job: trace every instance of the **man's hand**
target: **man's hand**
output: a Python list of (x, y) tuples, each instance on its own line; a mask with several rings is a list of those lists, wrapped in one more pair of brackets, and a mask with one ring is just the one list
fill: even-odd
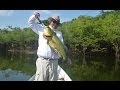
[(66, 65), (71, 65), (72, 64), (72, 60), (68, 57), (67, 56), (67, 60), (64, 61), (62, 58), (59, 58), (59, 60), (60, 62), (65, 64)]
[(71, 65), (72, 64), (72, 60), (68, 57), (67, 62), (67, 64)]
[(39, 18), (40, 16), (40, 14), (39, 13), (35, 13), (35, 18)]

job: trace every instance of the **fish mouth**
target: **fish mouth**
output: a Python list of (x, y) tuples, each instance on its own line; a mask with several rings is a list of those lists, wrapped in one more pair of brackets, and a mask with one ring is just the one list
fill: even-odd
[(45, 35), (47, 37), (51, 37), (53, 36)]

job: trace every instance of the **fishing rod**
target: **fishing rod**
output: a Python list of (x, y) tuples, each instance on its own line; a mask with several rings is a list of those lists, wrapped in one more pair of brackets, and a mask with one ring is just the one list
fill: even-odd
[(40, 17), (37, 17), (37, 20), (40, 22), (38, 23), (42, 25), (42, 27), (45, 27), (44, 23), (38, 18)]
[[(41, 24), (44, 29), (45, 27), (45, 26), (43, 22), (38, 18), (40, 17), (37, 17), (37, 18), (39, 22), (39, 24)], [(49, 38), (50, 37), (52, 36), (48, 36), (44, 35)], [(48, 44), (48, 41), (47, 42)]]

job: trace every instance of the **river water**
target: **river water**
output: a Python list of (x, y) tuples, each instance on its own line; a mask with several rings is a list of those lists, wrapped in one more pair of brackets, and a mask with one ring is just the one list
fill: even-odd
[[(85, 59), (84, 62), (81, 56), (77, 57), (76, 58), (75, 56), (71, 58), (72, 62), (72, 64), (70, 65), (66, 63), (63, 63), (59, 62), (59, 65), (63, 68), (73, 81), (107, 81), (111, 81), (109, 80), (115, 81), (119, 81), (120, 79), (120, 73), (119, 62), (116, 62), (115, 57), (111, 56), (96, 56), (86, 57), (86, 61)], [(37, 57), (36, 53), (32, 54), (9, 52), (0, 52), (0, 81), (27, 81), (31, 76), (35, 74), (36, 67), (35, 65)]]

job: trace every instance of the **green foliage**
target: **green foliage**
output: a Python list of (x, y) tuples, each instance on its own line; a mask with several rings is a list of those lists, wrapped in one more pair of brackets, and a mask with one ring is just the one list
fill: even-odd
[[(99, 46), (101, 46), (105, 45), (103, 44), (105, 43), (107, 42), (113, 45), (119, 45), (120, 48), (120, 45), (118, 44), (120, 40), (120, 11), (118, 10), (113, 10), (105, 12), (106, 11), (102, 10), (99, 15), (95, 17), (85, 16), (79, 16), (78, 18), (74, 19), (69, 22), (66, 22), (62, 23), (62, 24), (59, 28), (63, 33), (64, 39), (65, 37), (64, 41), (65, 39), (65, 44), (69, 45), (73, 50), (81, 51), (82, 50), (81, 47), (85, 48), (92, 47), (94, 49), (101, 49), (99, 48), (103, 49)], [(102, 47), (105, 48), (110, 48), (105, 46), (106, 47)], [(102, 41), (103, 43), (101, 43)]]
[(43, 20), (42, 23), (43, 21), (44, 25), (48, 26), (49, 25), (48, 20)]
[[(113, 10), (105, 12), (106, 11), (102, 10), (99, 15), (95, 17), (87, 16), (80, 16), (68, 22), (64, 22), (59, 26), (59, 30), (61, 30), (63, 34), (64, 41), (68, 48), (69, 48), (73, 51), (71, 52), (80, 52), (84, 49), (86, 48), (86, 51), (88, 48), (89, 50), (94, 49), (99, 50), (103, 48), (111, 48), (108, 46), (113, 45), (114, 47), (120, 47), (120, 29), (119, 31), (120, 25), (120, 11), (118, 10)], [(6, 44), (10, 46), (10, 47), (19, 48), (17, 47), (21, 48), (26, 49), (24, 48), (31, 46), (29, 47), (34, 47), (34, 45), (31, 45), (35, 42), (37, 42), (38, 37), (30, 28), (26, 28), (22, 29), (18, 27), (14, 27), (14, 29), (12, 26), (8, 26), (8, 28), (0, 29), (0, 44)], [(48, 20), (43, 20), (44, 24), (47, 25), (48, 25)], [(106, 42), (111, 45), (105, 46)], [(92, 49), (89, 49), (90, 47)], [(103, 46), (102, 48), (100, 47)], [(113, 49), (115, 50), (117, 49)], [(37, 45), (36, 46), (37, 48)]]
[(37, 40), (38, 36), (29, 28), (23, 28), (25, 29), (18, 28), (14, 27), (16, 28), (12, 28), (12, 31), (10, 31), (7, 29), (1, 30), (0, 33), (0, 44), (9, 44), (9, 47), (12, 48), (19, 48), (17, 49), (22, 48), (24, 49), (26, 46), (29, 46), (31, 42)]

